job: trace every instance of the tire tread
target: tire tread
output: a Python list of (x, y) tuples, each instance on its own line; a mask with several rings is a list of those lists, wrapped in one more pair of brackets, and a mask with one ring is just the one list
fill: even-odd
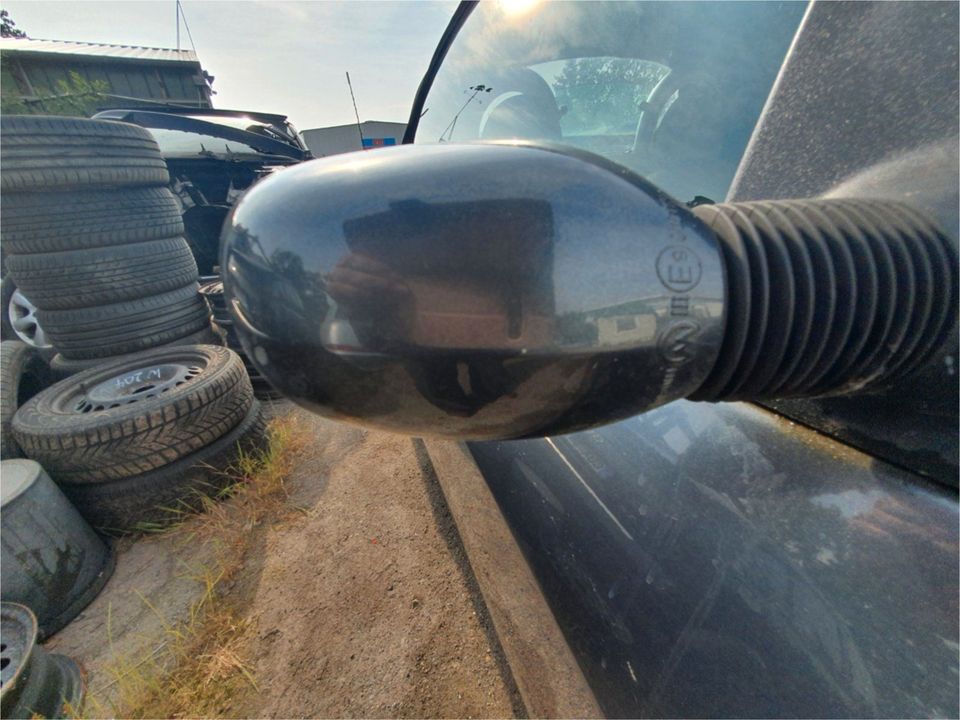
[(9, 256), (7, 265), (19, 288), (40, 308), (46, 310), (70, 309), (109, 304), (152, 296), (181, 288), (195, 282), (198, 276), (196, 262), (185, 239), (177, 237), (124, 245), (115, 247)]
[(38, 310), (38, 319), (53, 344), (64, 357), (79, 360), (100, 358), (131, 353), (166, 344), (202, 329), (210, 323), (210, 312), (205, 300), (199, 293), (197, 282), (192, 282), (182, 288), (148, 297), (107, 305), (59, 310)]
[[(186, 346), (152, 351), (133, 358), (78, 373), (56, 384), (30, 401), (19, 410), (13, 422), (14, 437), (26, 455), (42, 464), (57, 482), (80, 483), (116, 480), (149, 471), (172, 462), (213, 442), (234, 428), (248, 412), (253, 402), (252, 388), (240, 358), (229, 349), (213, 346)], [(135, 404), (86, 414), (58, 412), (53, 408), (54, 400), (74, 386), (115, 370), (117, 374), (173, 356), (177, 350), (199, 349), (208, 357), (207, 370), (182, 388), (175, 388), (167, 394)]]
[(0, 179), (0, 190), (15, 192), (88, 187), (92, 185), (115, 186), (138, 186), (165, 185), (169, 183), (169, 174), (159, 148), (149, 131), (133, 124), (98, 120), (44, 116), (4, 116), (0, 120), (3, 142), (0, 146), (0, 163), (4, 167)]
[(161, 524), (177, 520), (181, 509), (198, 509), (200, 495), (211, 495), (221, 490), (230, 481), (225, 471), (236, 462), (241, 451), (247, 453), (265, 449), (268, 445), (266, 421), (259, 403), (254, 402), (244, 418), (235, 428), (203, 448), (160, 468), (114, 481), (84, 484), (62, 483), (61, 487), (85, 518), (94, 526), (109, 532), (130, 532), (145, 523)]
[(179, 201), (167, 187), (148, 187), (111, 190), (92, 190), (43, 193), (16, 193), (5, 196), (0, 221), (0, 237), (7, 252), (16, 254), (60, 252), (146, 241), (183, 235), (184, 229)]

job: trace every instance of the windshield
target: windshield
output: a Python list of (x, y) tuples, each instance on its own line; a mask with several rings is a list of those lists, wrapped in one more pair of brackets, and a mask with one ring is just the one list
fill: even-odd
[(479, 4), (461, 29), (437, 75), (425, 103), (416, 136), (416, 143), (517, 139), (566, 144), (603, 155), (640, 173), (679, 199), (688, 201), (697, 196), (723, 200), (805, 8), (803, 2), (742, 2), (650, 3), (549, 2), (531, 6), (505, 2)]
[(258, 150), (244, 143), (210, 135), (177, 130), (158, 128), (148, 128), (160, 147), (161, 152), (165, 155), (199, 155), (211, 153), (217, 155), (263, 155)]
[(287, 122), (277, 125), (267, 124), (245, 116), (210, 115), (196, 114), (186, 116), (196, 119), (258, 134), (293, 145), (302, 149), (306, 149), (301, 136), (291, 124)]

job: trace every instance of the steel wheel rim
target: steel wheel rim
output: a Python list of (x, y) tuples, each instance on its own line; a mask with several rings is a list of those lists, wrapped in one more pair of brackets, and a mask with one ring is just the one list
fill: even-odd
[(14, 291), (10, 299), (7, 310), (9, 321), (14, 332), (20, 340), (41, 350), (53, 347), (36, 318), (37, 308), (18, 290)]
[(16, 691), (18, 683), (24, 673), (24, 669), (29, 663), (38, 632), (37, 621), (32, 612), (24, 606), (12, 603), (3, 603), (3, 635), (0, 652), (0, 695), (6, 703), (8, 694)]
[(77, 381), (65, 387), (57, 396), (50, 399), (51, 409), (59, 414), (72, 415), (84, 415), (130, 405), (156, 398), (193, 381), (204, 373), (210, 361), (203, 353), (182, 352), (185, 348), (170, 348), (181, 352), (164, 353), (152, 361), (143, 361), (84, 372), (85, 377), (76, 376)]
[(74, 406), (75, 411), (83, 414), (137, 403), (142, 400), (156, 397), (191, 380), (203, 371), (199, 365), (187, 365), (180, 363), (164, 363), (122, 373), (90, 387), (83, 388), (83, 393)]

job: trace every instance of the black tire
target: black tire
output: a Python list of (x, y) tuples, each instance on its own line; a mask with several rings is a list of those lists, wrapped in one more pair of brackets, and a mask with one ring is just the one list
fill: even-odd
[(218, 440), (195, 452), (156, 470), (110, 482), (83, 484), (60, 484), (61, 488), (89, 523), (100, 530), (116, 535), (144, 529), (144, 525), (165, 525), (182, 519), (183, 512), (200, 509), (203, 496), (215, 496), (232, 482), (228, 470), (235, 465), (241, 453), (253, 453), (267, 448), (266, 422), (260, 404), (255, 401), (242, 422)]
[(3, 198), (3, 213), (0, 222), (0, 237), (6, 252), (18, 254), (67, 251), (145, 241), (183, 235), (184, 229), (179, 201), (165, 186), (140, 188), (32, 193), (10, 193)]
[(0, 164), (4, 168), (0, 180), (0, 189), (7, 191), (44, 191), (95, 186), (137, 186), (166, 185), (170, 182), (166, 164), (152, 135), (146, 129), (126, 123), (78, 118), (24, 115), (0, 117), (0, 133), (4, 139), (0, 147)]
[(0, 340), (16, 340), (17, 336), (12, 326), (9, 315), (9, 308), (10, 302), (17, 287), (15, 281), (7, 274), (0, 282)]
[(196, 345), (155, 349), (141, 354), (137, 358), (108, 364), (78, 373), (53, 385), (20, 408), (13, 420), (13, 435), (26, 456), (39, 462), (57, 482), (87, 483), (121, 479), (155, 469), (203, 448), (235, 427), (247, 413), (253, 400), (252, 389), (240, 358), (229, 349), (214, 346)]
[(112, 247), (25, 255), (11, 255), (7, 262), (9, 272), (23, 293), (42, 310), (68, 309), (104, 305), (156, 295), (185, 287), (198, 279), (197, 267), (192, 252), (183, 238), (175, 237)]
[(208, 277), (200, 280), (200, 292), (207, 300), (210, 306), (215, 322), (221, 325), (232, 325), (232, 319), (226, 306), (225, 298), (223, 292), (223, 281), (217, 277)]
[(251, 377), (251, 382), (253, 389), (255, 398), (260, 401), (270, 403), (283, 401), (287, 399), (283, 394), (276, 390), (262, 377)]
[(200, 330), (209, 325), (210, 312), (195, 282), (183, 288), (150, 297), (115, 304), (65, 310), (39, 310), (38, 315), (41, 325), (53, 344), (64, 357), (72, 359), (93, 359), (126, 354), (161, 346)]
[(51, 378), (50, 370), (41, 354), (37, 349), (18, 341), (2, 341), (0, 345), (0, 460), (24, 457), (12, 433), (12, 421), (17, 409), (49, 385)]
[[(134, 353), (106, 358), (79, 360), (68, 359), (57, 353), (50, 361), (50, 368), (55, 378), (59, 380), (91, 368), (102, 366), (106, 364), (135, 358), (139, 353)], [(226, 342), (216, 328), (209, 326), (199, 331), (173, 341), (164, 347), (191, 345), (210, 345), (226, 347)]]

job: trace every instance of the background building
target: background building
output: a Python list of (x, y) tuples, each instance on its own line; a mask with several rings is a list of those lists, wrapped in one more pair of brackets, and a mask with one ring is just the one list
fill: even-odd
[[(406, 127), (405, 123), (377, 121), (364, 121), (359, 128), (356, 123), (352, 124), (305, 130), (300, 132), (314, 157), (320, 157), (364, 149), (369, 149), (400, 144)], [(363, 135), (363, 145), (361, 143), (360, 130)]]
[(211, 108), (212, 78), (202, 69), (197, 56), (193, 51), (105, 44), (20, 38), (2, 38), (0, 42), (0, 84), (5, 104), (15, 102), (24, 106), (19, 112), (41, 113), (59, 110), (58, 97), (71, 93), (97, 95), (95, 103), (104, 106), (144, 107), (158, 103), (200, 108)]

